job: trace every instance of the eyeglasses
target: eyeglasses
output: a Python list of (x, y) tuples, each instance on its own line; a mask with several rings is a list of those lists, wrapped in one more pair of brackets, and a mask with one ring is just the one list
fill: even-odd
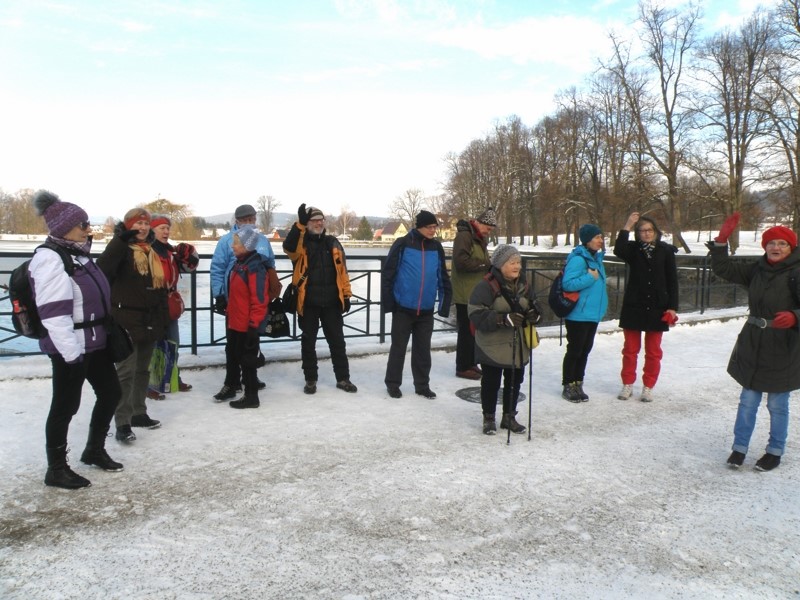
[(770, 247), (785, 248), (790, 246), (790, 244), (789, 243), (783, 240), (772, 240), (765, 245), (768, 247), (772, 246)]
[(638, 230), (640, 234), (641, 233), (653, 233), (654, 231), (654, 229), (650, 228), (645, 229), (643, 228)]
[(325, 220), (324, 216), (320, 218), (316, 218), (310, 219), (310, 222), (315, 223), (323, 223)]

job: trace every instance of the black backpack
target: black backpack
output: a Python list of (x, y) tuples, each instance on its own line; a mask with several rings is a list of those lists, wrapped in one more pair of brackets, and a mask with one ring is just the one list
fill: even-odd
[(565, 292), (563, 288), (563, 268), (554, 279), (549, 290), (548, 303), (551, 309), (556, 316), (562, 319), (568, 316), (576, 306), (579, 298), (579, 292)]
[[(32, 339), (44, 339), (48, 334), (47, 330), (43, 325), (34, 300), (29, 277), (30, 258), (21, 264), (10, 273), (8, 286), (6, 286), (12, 306), (12, 324), (16, 333)], [(75, 270), (76, 266), (68, 252), (63, 248), (51, 242), (46, 242), (36, 248), (45, 247), (56, 252), (62, 260), (66, 273), (71, 277)]]

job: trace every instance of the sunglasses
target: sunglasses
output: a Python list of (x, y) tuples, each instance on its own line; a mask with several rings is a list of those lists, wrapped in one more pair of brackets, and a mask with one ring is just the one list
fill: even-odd
[(79, 223), (79, 227), (84, 231), (88, 230), (90, 227), (90, 222), (86, 221), (82, 221), (84, 222)]

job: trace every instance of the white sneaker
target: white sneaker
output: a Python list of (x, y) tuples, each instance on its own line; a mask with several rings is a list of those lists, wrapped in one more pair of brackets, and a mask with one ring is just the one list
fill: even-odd
[(628, 400), (632, 395), (632, 385), (625, 384), (622, 388), (617, 397), (620, 400)]
[(640, 401), (645, 402), (653, 402), (653, 392), (652, 388), (647, 387), (643, 387), (642, 392), (640, 397)]

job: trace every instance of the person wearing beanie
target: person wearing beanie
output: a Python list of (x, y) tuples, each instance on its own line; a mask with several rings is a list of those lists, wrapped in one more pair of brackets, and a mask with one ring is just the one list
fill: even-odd
[(749, 315), (738, 337), (727, 367), (727, 372), (742, 387), (733, 432), (733, 445), (726, 463), (732, 468), (740, 468), (744, 463), (763, 395), (767, 394), (767, 407), (770, 417), (769, 437), (764, 454), (755, 462), (755, 469), (770, 472), (780, 465), (788, 437), (790, 392), (800, 389), (800, 338), (798, 334), (798, 319), (800, 315), (800, 290), (797, 283), (800, 270), (800, 254), (796, 232), (784, 226), (771, 227), (762, 234), (763, 255), (755, 260), (730, 260), (727, 241), (739, 223), (740, 214), (736, 212), (727, 218), (715, 239), (707, 244), (710, 250), (712, 271), (721, 278), (747, 288)]
[[(661, 346), (662, 336), (677, 320), (679, 293), (675, 255), (679, 249), (660, 240), (661, 232), (653, 220), (634, 211), (628, 218), (624, 227), (619, 231), (614, 247), (614, 254), (628, 264), (628, 273), (620, 316), (619, 326), (623, 329), (624, 341), (622, 353), (621, 390), (617, 397), (621, 400), (627, 400), (632, 396), (637, 374), (637, 359), (642, 346), (642, 333), (644, 333), (644, 360), (642, 380), (643, 386), (639, 400), (650, 403), (653, 399), (653, 390), (658, 379), (663, 353)], [(634, 230), (634, 240), (629, 240), (630, 230)]]
[(151, 381), (159, 381), (159, 385), (149, 384), (147, 394), (148, 399), (165, 399), (164, 392), (180, 391), (185, 392), (191, 390), (192, 386), (182, 380), (178, 365), (180, 338), (178, 319), (182, 310), (183, 301), (177, 289), (178, 282), (182, 273), (194, 272), (199, 264), (199, 256), (193, 245), (182, 242), (173, 247), (169, 242), (172, 223), (168, 216), (154, 214), (149, 221), (154, 237), (151, 246), (161, 262), (168, 293), (168, 301), (170, 309), (170, 320), (165, 337), (156, 343), (150, 366)]
[(357, 388), (350, 380), (350, 372), (344, 333), (344, 314), (350, 312), (352, 293), (344, 249), (337, 238), (326, 233), (324, 213), (319, 209), (301, 204), (298, 208), (298, 219), (292, 226), (283, 243), (283, 248), (293, 265), (292, 283), (297, 287), (297, 306), (298, 324), (301, 330), (301, 366), (305, 382), (303, 390), (306, 394), (316, 394), (319, 375), (316, 345), (320, 325), (329, 348), (337, 388), (349, 393), (357, 393)]
[(597, 327), (607, 310), (608, 298), (606, 287), (606, 275), (603, 263), (604, 255), (604, 238), (601, 230), (596, 224), (585, 224), (580, 227), (579, 236), (581, 244), (574, 248), (567, 260), (563, 274), (563, 288), (565, 292), (577, 292), (579, 296), (576, 306), (565, 319), (567, 346), (562, 366), (562, 397), (571, 402), (577, 403), (589, 401), (589, 397), (583, 388), (585, 373), (589, 355), (592, 349)]
[(226, 352), (230, 352), (232, 358), (241, 374), (244, 393), (240, 399), (229, 401), (229, 407), (237, 409), (256, 408), (260, 407), (259, 384), (257, 374), (260, 335), (265, 328), (270, 298), (269, 290), (268, 261), (257, 250), (260, 234), (252, 224), (244, 224), (234, 233), (232, 239), (232, 248), (236, 261), (230, 273), (228, 293), (226, 328)]
[(416, 228), (394, 242), (383, 266), (381, 278), (381, 303), (383, 313), (392, 313), (391, 342), (384, 383), (391, 398), (402, 398), (401, 388), (405, 358), (409, 339), (412, 338), (411, 367), (415, 393), (431, 400), (437, 396), (430, 387), (431, 347), (435, 311), (442, 318), (448, 318), (452, 299), (452, 289), (443, 247), (435, 238), (439, 222), (432, 213), (423, 210), (415, 217)]
[(128, 358), (116, 364), (122, 393), (115, 415), (116, 432), (115, 437), (120, 442), (129, 443), (137, 439), (131, 427), (155, 429), (161, 426), (160, 421), (151, 418), (148, 413), (146, 401), (150, 375), (150, 364), (156, 342), (164, 337), (170, 320), (167, 301), (168, 284), (161, 261), (152, 246), (151, 214), (143, 208), (137, 207), (126, 212), (122, 220), (115, 226), (114, 235), (96, 262), (111, 283), (111, 306), (113, 319), (128, 331), (133, 343), (133, 352)]
[[(33, 203), (38, 215), (43, 216), (49, 231), (47, 241), (37, 249), (29, 264), (29, 277), (36, 305), (47, 335), (38, 341), (41, 351), (49, 356), (52, 367), (52, 399), (45, 427), (45, 442), (48, 467), (44, 480), (46, 485), (68, 489), (75, 489), (91, 485), (88, 479), (74, 472), (67, 463), (68, 431), (72, 418), (79, 410), (84, 382), (89, 381), (96, 398), (90, 421), (87, 443), (80, 459), (84, 464), (96, 466), (105, 471), (122, 471), (123, 465), (111, 459), (105, 448), (105, 440), (121, 394), (119, 380), (114, 365), (106, 351), (106, 330), (104, 326), (111, 295), (108, 280), (89, 255), (92, 241), (87, 213), (77, 205), (62, 201), (53, 193), (41, 189), (34, 194)], [(69, 271), (65, 268), (65, 259), (75, 267)]]
[[(214, 299), (214, 313), (226, 316), (229, 293), (230, 274), (237, 260), (233, 250), (233, 237), (243, 226), (256, 224), (257, 216), (255, 208), (248, 203), (236, 207), (233, 216), (234, 221), (230, 231), (221, 236), (218, 241), (211, 259), (210, 268), (211, 292)], [(212, 398), (217, 402), (223, 402), (235, 398), (242, 389), (241, 365), (234, 355), (230, 343), (226, 340), (225, 348), (226, 364), (225, 378), (222, 387)], [(280, 284), (275, 269), (275, 256), (269, 240), (259, 232), (257, 236), (256, 252), (265, 259), (270, 279), (269, 293), (271, 299), (280, 295)], [(258, 379), (258, 390), (264, 389), (267, 385)]]
[(467, 308), (470, 295), (475, 286), (488, 272), (490, 265), (488, 247), (489, 238), (496, 225), (496, 216), (492, 208), (486, 208), (477, 219), (461, 219), (456, 224), (456, 235), (453, 241), (452, 260), (452, 278), (453, 300), (455, 305), (458, 331), (455, 357), (456, 365), (455, 371), (456, 377), (473, 380), (480, 380), (482, 372), (475, 359), (475, 340), (472, 332)]
[(500, 427), (516, 434), (524, 433), (527, 429), (516, 421), (516, 408), (520, 388), (524, 378), (524, 367), (530, 360), (531, 342), (524, 332), (525, 327), (537, 323), (540, 319), (540, 311), (533, 292), (522, 270), (521, 255), (515, 246), (501, 245), (496, 248), (492, 256), (490, 272), (477, 283), (470, 296), (468, 310), (470, 319), (475, 329), (476, 356), (482, 367), (481, 400), (483, 419), (483, 434), (494, 435), (497, 431), (495, 415), (501, 380), (503, 384), (502, 403), (503, 413)]

